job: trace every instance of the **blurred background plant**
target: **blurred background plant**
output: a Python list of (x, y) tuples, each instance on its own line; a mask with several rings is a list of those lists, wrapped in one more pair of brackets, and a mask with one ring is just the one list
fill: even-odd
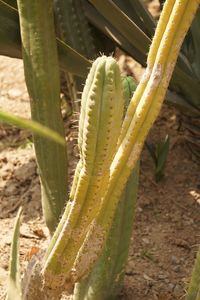
[(164, 171), (166, 163), (167, 157), (169, 150), (169, 146), (170, 140), (168, 135), (167, 134), (164, 140), (165, 141), (159, 141), (159, 142), (155, 144), (147, 142), (145, 144), (154, 162), (155, 166), (155, 178), (156, 182), (159, 182), (162, 178), (164, 175)]

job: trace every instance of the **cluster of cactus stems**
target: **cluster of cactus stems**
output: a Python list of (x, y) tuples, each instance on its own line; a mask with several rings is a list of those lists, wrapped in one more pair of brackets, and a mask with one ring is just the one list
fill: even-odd
[[(44, 292), (48, 291), (48, 299), (59, 299), (54, 297), (56, 290), (65, 290), (85, 278), (86, 282), (81, 286), (76, 285), (74, 299), (84, 299), (82, 295), (88, 299), (106, 299), (107, 295), (103, 295), (102, 289), (108, 288), (110, 280), (118, 278), (124, 269), (116, 264), (112, 269), (112, 274), (105, 283), (101, 277), (99, 296), (94, 295), (88, 296), (88, 288), (92, 280), (90, 276), (95, 269), (104, 275), (102, 260), (105, 262), (114, 250), (115, 245), (110, 238), (115, 229), (121, 211), (120, 202), (124, 203), (121, 199), (129, 178), (139, 159), (145, 139), (160, 110), (177, 58), (181, 45), (194, 16), (199, 4), (199, 0), (166, 0), (149, 52), (146, 71), (131, 100), (124, 118), (124, 97), (122, 80), (118, 66), (114, 58), (103, 56), (98, 58), (92, 65), (83, 90), (80, 115), (78, 143), (80, 154), (80, 159), (77, 165), (68, 202), (39, 268), (40, 274), (33, 276), (34, 280), (42, 278), (42, 288)], [(18, 0), (24, 64), (26, 81), (31, 100), (32, 118), (48, 126), (64, 136), (63, 128), (59, 108), (59, 77), (55, 35), (53, 27), (53, 4), (51, 0), (45, 1), (28, 1)], [(55, 220), (61, 213), (62, 204), (67, 198), (67, 159), (65, 147), (54, 144), (34, 136), (34, 141), (43, 191), (43, 208), (47, 218), (54, 220), (48, 224), (52, 233), (55, 228)], [(48, 166), (50, 162), (54, 164), (53, 173), (49, 172)], [(57, 187), (52, 179), (56, 177), (60, 178), (60, 182)], [(111, 244), (108, 248), (104, 248), (106, 242)], [(119, 254), (112, 254), (117, 261)], [(28, 293), (26, 299), (34, 299)], [(122, 217), (121, 222), (125, 222)], [(96, 282), (98, 286), (98, 277)]]

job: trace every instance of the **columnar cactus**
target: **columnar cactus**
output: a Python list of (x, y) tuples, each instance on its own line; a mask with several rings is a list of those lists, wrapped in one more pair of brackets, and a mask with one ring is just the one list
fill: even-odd
[[(64, 129), (60, 106), (60, 94), (59, 75), (57, 51), (53, 19), (53, 4), (51, 0), (45, 1), (37, 1), (35, 0), (26, 2), (17, 0), (20, 19), (20, 25), (22, 42), (23, 56), (25, 75), (26, 82), (31, 101), (31, 111), (32, 119), (52, 129), (58, 133), (64, 138)], [(64, 207), (67, 197), (67, 156), (66, 147), (46, 139), (33, 133), (37, 161), (42, 189), (42, 198), (43, 210), (47, 226), (52, 234), (54, 231)]]
[[(94, 40), (92, 36), (88, 20), (85, 15), (84, 4), (84, 0), (54, 0), (55, 21), (56, 25), (57, 33), (61, 40), (87, 58), (92, 59), (96, 56), (97, 51), (94, 44)], [(72, 104), (74, 112), (79, 112), (79, 104), (77, 101), (78, 96), (78, 92), (82, 92), (82, 88), (84, 83), (84, 79), (79, 77), (75, 76), (68, 72), (63, 72), (66, 80), (67, 88)]]
[[(60, 236), (46, 259), (44, 275), (49, 285), (51, 274), (58, 273), (56, 281), (54, 274), (52, 283), (54, 286), (63, 284), (66, 279), (67, 270), (71, 270), (78, 251), (86, 236), (89, 227), (99, 210), (108, 184), (109, 176), (109, 168), (116, 150), (118, 135), (122, 122), (123, 110), (124, 104), (122, 83), (118, 65), (112, 57), (106, 57), (104, 56), (97, 59), (93, 64), (86, 82), (82, 96), (82, 102), (79, 126), (79, 131), (78, 142), (80, 153), (80, 160), (76, 168), (70, 199), (72, 202), (69, 214), (65, 212), (61, 221), (66, 220), (61, 233), (65, 237), (60, 240)], [(57, 237), (58, 230), (54, 233)]]

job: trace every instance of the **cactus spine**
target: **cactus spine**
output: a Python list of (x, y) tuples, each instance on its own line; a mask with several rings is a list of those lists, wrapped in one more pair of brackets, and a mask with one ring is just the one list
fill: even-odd
[[(104, 56), (97, 59), (93, 64), (86, 82), (82, 96), (82, 102), (80, 118), (78, 143), (80, 152), (80, 162), (78, 163), (70, 196), (72, 203), (69, 215), (65, 212), (60, 222), (65, 223), (61, 232), (54, 246), (50, 245), (51, 253), (47, 252), (44, 274), (47, 284), (53, 287), (64, 284), (68, 272), (71, 270), (78, 251), (85, 238), (88, 229), (100, 208), (102, 199), (107, 187), (109, 176), (109, 168), (115, 152), (117, 143), (118, 135), (122, 123), (123, 109), (124, 104), (121, 78), (118, 65), (112, 57), (106, 57)], [(58, 235), (57, 231), (54, 235)]]

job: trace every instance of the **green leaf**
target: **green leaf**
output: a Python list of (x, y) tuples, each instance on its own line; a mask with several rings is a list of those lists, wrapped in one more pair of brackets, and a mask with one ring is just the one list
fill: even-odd
[(1, 23), (0, 30), (0, 54), (3, 55), (7, 55), (11, 57), (21, 58), (21, 45), (19, 27), (18, 19), (17, 10), (13, 7), (4, 2), (4, 1), (0, 0), (0, 25)]
[(7, 112), (1, 111), (0, 112), (0, 121), (3, 122), (17, 126), (21, 128), (30, 130), (34, 133), (47, 138), (51, 140), (64, 146), (65, 144), (65, 140), (56, 132), (50, 129), (35, 121), (26, 119), (22, 117), (16, 116)]
[(20, 225), (21, 219), (22, 209), (21, 207), (18, 211), (15, 222), (14, 229), (13, 237), (12, 241), (10, 258), (9, 273), (8, 291), (7, 294), (7, 300), (21, 300), (21, 282), (20, 278), (19, 261), (19, 235)]
[(156, 157), (157, 155), (157, 164), (156, 169), (155, 176), (157, 183), (163, 177), (164, 173), (164, 171), (168, 154), (169, 150), (169, 141), (170, 143), (169, 137), (167, 134), (163, 142), (160, 142), (157, 146)]
[[(89, 0), (97, 10), (95, 17), (94, 18), (95, 10), (91, 8), (88, 12), (89, 7), (87, 7), (87, 11), (88, 17), (93, 19), (94, 23), (98, 21), (99, 18), (101, 18), (98, 26), (102, 29), (103, 27), (104, 32), (111, 36), (117, 42), (119, 46), (127, 51), (137, 59), (142, 65), (146, 65), (146, 55), (148, 51), (151, 40), (124, 12), (116, 5), (110, 0), (104, 0), (100, 1), (96, 0)], [(97, 11), (100, 16), (98, 17)], [(127, 49), (126, 45), (128, 47), (128, 51)]]
[(160, 181), (164, 174), (164, 170), (169, 150), (169, 137), (167, 134), (164, 140), (165, 141), (161, 141), (156, 145), (155, 145), (151, 143), (145, 142), (145, 145), (151, 156), (154, 162), (155, 166), (155, 176), (156, 182)]
[(148, 36), (152, 37), (154, 33), (156, 25), (156, 23), (152, 16), (146, 8), (144, 2), (140, 0), (129, 0), (132, 10), (135, 10), (137, 13), (139, 17), (139, 19), (142, 19)]
[(155, 145), (151, 143), (148, 143), (146, 140), (145, 145), (146, 147), (149, 152), (149, 155), (150, 153), (152, 159), (153, 159), (155, 165), (157, 165), (157, 159)]

